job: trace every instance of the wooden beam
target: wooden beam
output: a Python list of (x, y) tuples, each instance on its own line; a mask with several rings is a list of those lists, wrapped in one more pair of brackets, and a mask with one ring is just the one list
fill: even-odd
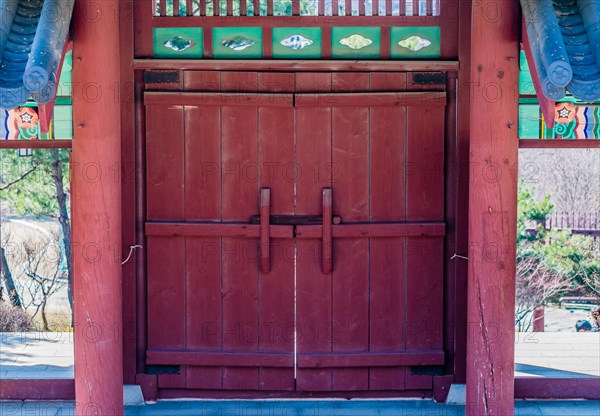
[[(16, 402), (27, 401), (73, 401), (75, 397), (74, 379), (0, 379), (0, 401), (12, 401)], [(2, 406), (3, 415), (16, 414), (20, 414), (16, 409), (14, 413), (9, 411), (11, 405), (5, 402)], [(53, 408), (52, 404), (46, 403), (44, 408), (44, 412), (49, 414)], [(57, 403), (55, 409), (60, 408)], [(21, 403), (17, 403), (20, 409)]]
[(73, 115), (74, 127), (72, 178), (73, 187), (72, 204), (73, 237), (75, 376), (76, 414), (123, 415), (123, 358), (122, 323), (121, 232), (121, 142), (120, 138), (121, 118), (119, 101), (115, 96), (115, 86), (120, 85), (119, 32), (119, 2), (115, 0), (98, 1), (80, 0), (76, 2), (73, 26), (73, 83), (84, 87), (75, 89), (73, 95)]
[(196, 60), (135, 59), (134, 64), (134, 69), (139, 70), (194, 70), (217, 71), (300, 71), (318, 72), (345, 71), (365, 71), (382, 72), (399, 71), (432, 72), (444, 71), (455, 72), (459, 70), (459, 61), (378, 61), (334, 60), (221, 60), (214, 59)]
[(480, 416), (494, 415), (510, 416), (514, 415), (514, 322), (518, 135), (518, 117), (519, 47), (519, 15), (518, 2), (510, 1), (481, 0), (472, 4), (471, 64), (470, 174), (469, 211), (468, 323), (467, 356), (467, 415)]
[(64, 148), (72, 148), (72, 140), (0, 140), (0, 149), (41, 149)]
[(519, 148), (539, 148), (543, 149), (550, 148), (557, 148), (561, 149), (568, 148), (574, 148), (578, 149), (587, 148), (600, 148), (600, 140), (596, 139), (577, 140), (571, 139), (519, 139)]

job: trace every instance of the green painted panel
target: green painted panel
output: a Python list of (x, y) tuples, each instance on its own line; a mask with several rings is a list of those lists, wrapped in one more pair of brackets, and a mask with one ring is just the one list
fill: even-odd
[(73, 135), (72, 110), (72, 106), (68, 105), (57, 105), (54, 109), (53, 130), (54, 138), (59, 139), (72, 139)]
[(519, 105), (519, 138), (540, 138), (540, 107), (537, 105)]
[(375, 59), (380, 58), (381, 31), (379, 27), (333, 27), (331, 36), (332, 40), (332, 57), (346, 59), (350, 58)]
[(69, 51), (65, 56), (59, 82), (59, 87), (57, 93), (57, 97), (67, 97), (72, 95), (72, 79), (71, 75), (72, 65), (72, 51)]
[(317, 59), (322, 57), (322, 29), (319, 27), (299, 27), (297, 28), (273, 28), (272, 37), (273, 40), (272, 53), (273, 58), (295, 59), (299, 58), (306, 59)]
[(226, 27), (221, 28), (214, 28), (212, 33), (213, 37), (213, 57), (219, 59), (260, 59), (263, 55), (262, 28), (258, 27)]
[(520, 53), (520, 63), (519, 86), (519, 91), (521, 95), (536, 95), (535, 89), (529, 68), (526, 57), (525, 52), (521, 50)]
[(198, 59), (203, 58), (203, 32), (202, 28), (154, 28), (154, 56), (157, 58), (179, 58)]
[(428, 59), (440, 57), (440, 27), (391, 27), (391, 48), (390, 55), (392, 59)]

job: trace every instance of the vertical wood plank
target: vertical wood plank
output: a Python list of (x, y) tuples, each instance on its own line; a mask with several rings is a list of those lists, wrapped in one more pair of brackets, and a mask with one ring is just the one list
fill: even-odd
[(444, 128), (445, 110), (443, 106), (431, 107), (415, 106), (408, 108), (407, 122), (408, 142), (408, 156), (406, 176), (407, 180), (407, 218), (414, 221), (420, 220), (427, 221), (442, 221), (444, 217), (444, 182), (443, 178), (444, 172)]
[[(193, 16), (194, 14), (194, 7), (193, 0), (186, 0), (186, 15), (189, 16)], [(200, 0), (199, 2), (200, 6), (199, 6), (202, 11), (202, 5), (205, 0)]]
[(167, 14), (167, 1), (165, 0), (160, 0), (159, 6), (159, 10), (160, 16), (166, 16)]
[(358, 3), (358, 15), (361, 16), (365, 16), (366, 12), (365, 7), (365, 1), (367, 0), (359, 0)]
[(325, 14), (325, 0), (318, 0), (318, 16), (324, 16)]
[(246, 16), (247, 14), (247, 0), (240, 0), (240, 16)]
[(259, 16), (261, 15), (260, 6), (260, 0), (253, 0), (253, 12), (254, 16)]
[[(334, 107), (332, 115), (333, 123), (332, 129), (333, 203), (334, 214), (342, 217), (345, 223), (369, 221), (369, 183), (368, 179), (369, 129), (369, 109), (362, 107)], [(368, 310), (369, 306), (369, 240), (360, 238), (334, 240), (334, 257), (345, 261), (335, 262), (332, 279), (333, 305), (333, 352), (368, 352), (369, 338)], [(333, 390), (367, 390), (369, 382), (368, 368), (333, 369)], [(348, 73), (347, 80), (353, 77)]]
[(183, 349), (185, 345), (185, 289), (184, 285), (185, 271), (185, 242), (183, 237), (149, 237), (147, 241), (148, 261), (148, 319), (150, 324), (148, 328), (148, 349)]
[[(322, 275), (320, 254), (322, 249), (320, 240), (305, 240), (301, 239), (296, 241), (297, 253), (297, 308), (298, 354), (307, 354), (317, 352), (331, 352), (333, 339), (331, 320), (332, 316), (332, 275)], [(296, 108), (296, 160), (298, 176), (296, 186), (296, 215), (314, 215), (322, 212), (322, 202), (318, 190), (332, 186), (331, 167), (331, 131), (332, 113), (330, 108)], [(310, 369), (297, 369), (297, 389), (301, 391), (325, 391), (332, 390), (332, 370), (328, 368)], [(297, 74), (297, 89), (302, 90), (312, 90), (315, 86), (315, 82), (319, 84), (330, 82), (330, 74)]]
[(347, 16), (351, 16), (352, 14), (352, 0), (345, 0), (345, 15)]
[[(185, 179), (186, 221), (221, 221), (221, 148), (220, 133), (221, 119), (219, 107), (185, 107)], [(221, 238), (187, 238), (185, 246), (186, 257), (185, 284), (186, 341), (185, 348), (191, 350), (222, 350), (221, 339)], [(185, 372), (187, 388), (204, 389), (220, 389), (222, 385), (221, 367), (188, 367)], [(185, 80), (190, 84), (195, 78)]]
[(202, 107), (185, 107), (185, 217), (186, 221), (221, 221), (220, 205), (221, 189), (220, 136), (221, 112), (219, 107), (213, 106), (206, 106)]
[[(467, 363), (477, 362), (477, 366), (467, 366), (467, 415), (500, 415), (513, 416), (514, 410), (514, 325), (517, 193), (518, 129), (512, 128), (518, 119), (518, 110), (511, 87), (519, 84), (519, 7), (517, 3), (483, 0), (472, 4), (471, 65), (471, 80), (477, 80), (479, 87), (471, 90), (470, 149), (470, 165), (473, 169), (469, 197), (469, 241), (468, 322)], [(491, 100), (482, 87), (495, 82), (501, 90), (500, 100)], [(491, 6), (499, 9), (498, 19), (491, 21), (485, 15)], [(497, 172), (491, 176), (495, 180), (490, 180), (490, 172)]]
[(332, 10), (332, 16), (338, 16), (339, 14), (339, 5), (338, 0), (331, 0)]
[(413, 16), (418, 16), (420, 13), (420, 9), (419, 11), (420, 5), (420, 0), (413, 0)]
[(226, 12), (227, 16), (233, 16), (233, 0), (226, 0)]
[(300, 16), (300, 0), (292, 0), (292, 15), (295, 16)]
[[(247, 222), (249, 217), (258, 212), (258, 111), (256, 107), (239, 107), (222, 107), (222, 209), (223, 221), (238, 221)], [(221, 250), (222, 254), (223, 349), (227, 351), (249, 352), (258, 350), (259, 330), (257, 325), (259, 304), (258, 257), (258, 244), (256, 240), (233, 238), (223, 238)], [(256, 390), (258, 385), (258, 368), (240, 368), (224, 367), (223, 372), (223, 389)], [(222, 88), (229, 84), (234, 85), (240, 90), (256, 90), (256, 73), (231, 73), (222, 73)]]
[[(261, 335), (259, 343), (259, 351), (292, 353), (294, 349), (294, 243), (292, 239), (272, 239), (271, 244), (271, 269), (269, 273), (260, 272), (260, 321)], [(294, 110), (290, 103), (290, 108), (259, 108), (259, 149), (260, 187), (271, 189), (271, 213), (279, 215), (289, 215), (294, 213)], [(264, 390), (290, 391), (294, 389), (294, 368), (260, 368), (259, 381), (259, 389)], [(288, 88), (293, 82), (293, 75), (284, 73), (272, 73), (259, 76), (260, 90), (274, 92)]]
[(263, 188), (260, 192), (260, 271), (265, 274), (269, 273), (271, 265), (270, 253), (271, 249), (270, 244), (271, 244), (270, 233), (270, 206), (271, 196), (269, 188)]
[(273, 5), (273, 0), (267, 0), (267, 16), (273, 16), (274, 12)]
[(213, 5), (213, 16), (220, 16), (221, 2), (221, 0), (214, 0), (212, 1)]
[[(221, 317), (222, 313), (221, 296), (221, 238), (188, 238), (185, 245), (186, 259), (186, 266), (185, 299), (186, 313), (185, 326), (186, 336), (185, 349), (197, 351), (201, 350), (218, 351), (222, 349), (222, 336)], [(186, 387), (192, 389), (222, 389), (222, 367), (187, 367), (186, 372)], [(218, 211), (212, 214), (218, 216)]]
[[(391, 16), (393, 8), (392, 7), (392, 0), (385, 0), (386, 10), (386, 16)], [(403, 6), (403, 2), (406, 0), (400, 0), (400, 15), (404, 15), (402, 14)]]
[(379, 0), (372, 0), (372, 15), (375, 16), (379, 16)]
[[(146, 129), (147, 185), (147, 219), (152, 220), (184, 220), (184, 164), (183, 109), (179, 107), (157, 106), (147, 106)], [(168, 136), (171, 140), (165, 140)]]
[[(406, 167), (407, 189), (407, 221), (442, 221), (444, 217), (444, 154), (445, 108), (441, 106), (435, 107), (415, 107), (407, 108), (407, 162)], [(406, 310), (406, 350), (416, 350), (437, 349), (442, 347), (442, 320), (431, 320), (431, 316), (443, 316), (443, 238), (407, 238), (405, 250), (406, 254), (407, 291)], [(432, 376), (413, 375), (407, 371), (406, 380), (406, 389), (432, 388)]]
[[(373, 107), (370, 111), (370, 188), (371, 221), (406, 221), (405, 181), (406, 107), (397, 108)], [(391, 239), (371, 239), (370, 246), (370, 348), (370, 352), (391, 351), (405, 351), (405, 262), (404, 237)], [(370, 368), (370, 390), (401, 390), (405, 388), (405, 367), (400, 367)], [(398, 76), (385, 78), (381, 75), (371, 80), (373, 86), (384, 88), (386, 83), (390, 87), (398, 86)]]
[(179, 0), (173, 0), (173, 16), (179, 17)]

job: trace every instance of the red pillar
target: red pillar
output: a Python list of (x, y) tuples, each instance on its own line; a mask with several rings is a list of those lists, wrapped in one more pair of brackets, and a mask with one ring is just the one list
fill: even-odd
[(120, 74), (119, 51), (119, 9), (117, 0), (77, 0), (75, 8), (73, 27), (73, 115), (74, 131), (72, 177), (73, 188), (72, 201), (74, 286), (75, 377), (76, 415), (123, 415), (122, 291), (121, 283), (121, 192), (120, 169), (121, 156), (120, 127), (120, 109), (118, 95)]
[(492, 415), (512, 416), (514, 412), (514, 316), (517, 185), (518, 132), (519, 18), (518, 0), (480, 0), (472, 3), (471, 72), (470, 170), (471, 178), (469, 197), (469, 254), (467, 368), (467, 415), (477, 416)]

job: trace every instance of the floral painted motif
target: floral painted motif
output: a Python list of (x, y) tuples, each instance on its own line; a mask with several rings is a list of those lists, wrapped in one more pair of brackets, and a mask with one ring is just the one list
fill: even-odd
[(342, 45), (346, 46), (351, 49), (358, 50), (368, 46), (373, 43), (371, 39), (366, 38), (358, 34), (354, 34), (350, 36), (345, 38), (344, 38), (339, 41)]
[(293, 35), (289, 37), (284, 39), (280, 43), (284, 46), (294, 50), (299, 50), (304, 48), (313, 44), (313, 41), (301, 35)]
[(222, 42), (222, 45), (236, 51), (240, 51), (245, 49), (255, 44), (254, 40), (247, 38), (243, 36), (236, 36), (231, 38), (227, 39)]
[(411, 36), (402, 40), (398, 43), (400, 46), (410, 50), (414, 52), (418, 51), (432, 44), (428, 39), (423, 38), (419, 36)]
[(176, 52), (181, 52), (195, 45), (195, 42), (191, 40), (178, 35), (172, 37), (164, 42), (164, 46)]

